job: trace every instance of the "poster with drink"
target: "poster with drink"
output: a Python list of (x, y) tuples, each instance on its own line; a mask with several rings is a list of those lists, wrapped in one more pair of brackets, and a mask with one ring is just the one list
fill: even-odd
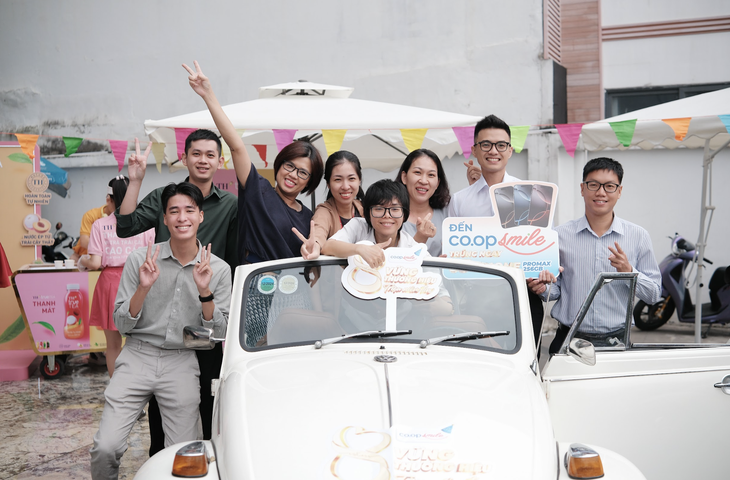
[(106, 341), (102, 330), (89, 326), (89, 319), (92, 295), (99, 272), (92, 273), (73, 271), (60, 272), (48, 271), (46, 272), (22, 272), (15, 275), (14, 280), (22, 307), (23, 312), (28, 324), (36, 352), (41, 355), (59, 354), (63, 352), (88, 351), (98, 351), (106, 349)]
[(495, 215), (488, 217), (450, 217), (445, 219), (442, 225), (442, 251), (448, 258), (462, 258), (502, 266), (509, 266), (521, 269), (527, 278), (536, 278), (542, 270), (548, 270), (557, 277), (559, 273), (559, 256), (558, 235), (552, 228), (558, 189), (557, 185), (545, 182), (510, 182), (490, 186), (490, 194)]

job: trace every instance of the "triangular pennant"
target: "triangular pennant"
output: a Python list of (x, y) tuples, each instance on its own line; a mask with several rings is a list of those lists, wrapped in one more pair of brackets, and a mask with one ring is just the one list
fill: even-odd
[(725, 127), (729, 134), (730, 132), (730, 115), (718, 115), (718, 116), (725, 126)]
[(575, 152), (580, 135), (583, 123), (576, 123), (572, 124), (556, 124), (555, 126), (557, 129), (567, 153), (572, 157), (574, 157)]
[(66, 147), (66, 152), (63, 156), (68, 157), (76, 152), (83, 140), (83, 138), (71, 137), (67, 137), (63, 136), (63, 141)]
[(401, 129), (400, 131), (406, 147), (410, 152), (421, 148), (426, 134), (428, 129)]
[(175, 128), (175, 133), (177, 149), (177, 159), (181, 159), (183, 154), (185, 153), (185, 142), (188, 136), (193, 132), (197, 130), (197, 128)]
[(322, 130), (323, 139), (328, 156), (340, 150), (347, 130), (343, 129), (338, 129), (336, 130)]
[(691, 120), (690, 116), (685, 118), (662, 119), (662, 121), (669, 125), (673, 130), (675, 134), (675, 139), (680, 142), (684, 139), (687, 133), (688, 129)]
[(124, 165), (124, 163), (128, 146), (128, 142), (120, 140), (108, 140), (113, 154), (118, 164), (118, 171), (121, 171)]
[(29, 158), (34, 159), (35, 155), (34, 151), (39, 135), (23, 134), (19, 134), (15, 133), (16, 136), (20, 145), (22, 152), (26, 154)]
[(451, 127), (457, 139), (462, 150), (463, 155), (468, 159), (471, 153), (471, 147), (473, 144), (474, 138), (474, 126), (467, 126), (463, 127)]
[(152, 142), (152, 153), (155, 158), (157, 169), (159, 173), (161, 173), (161, 169), (165, 154), (165, 143), (158, 143)]
[(637, 120), (635, 119), (628, 120), (616, 122), (608, 122), (614, 132), (618, 141), (625, 147), (629, 147), (633, 138), (635, 127)]
[(265, 167), (268, 167), (267, 156), (267, 145), (263, 144), (264, 145), (253, 145), (253, 146), (258, 153), (261, 159), (264, 163)]
[(526, 139), (530, 127), (528, 124), (523, 126), (510, 126), (511, 136), (511, 144), (515, 152), (520, 153), (524, 147)]
[(283, 148), (292, 143), (295, 134), (297, 130), (295, 129), (273, 129), (273, 132), (278, 151), (281, 151)]

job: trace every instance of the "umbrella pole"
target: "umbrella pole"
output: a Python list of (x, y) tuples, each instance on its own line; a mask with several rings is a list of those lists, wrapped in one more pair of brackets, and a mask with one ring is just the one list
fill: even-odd
[(702, 199), (700, 219), (700, 228), (697, 243), (698, 250), (697, 263), (697, 272), (695, 302), (695, 343), (701, 343), (701, 326), (702, 304), (700, 297), (702, 284), (702, 277), (704, 266), (704, 257), (707, 238), (709, 231), (705, 232), (705, 225), (707, 213), (715, 209), (715, 205), (708, 205), (708, 183), (711, 187), (711, 180), (709, 172), (710, 167), (715, 156), (723, 149), (730, 144), (730, 140), (727, 141), (715, 151), (710, 151), (709, 144), (711, 139), (707, 139), (705, 143), (703, 159), (703, 172)]

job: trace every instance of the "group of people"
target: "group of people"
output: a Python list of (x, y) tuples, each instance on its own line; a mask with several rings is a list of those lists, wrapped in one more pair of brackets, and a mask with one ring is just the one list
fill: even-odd
[[(413, 151), (405, 159), (395, 179), (375, 182), (364, 193), (360, 161), (353, 152), (334, 152), (324, 164), (317, 149), (309, 142), (295, 141), (281, 150), (274, 162), (275, 186), (260, 174), (251, 161), (243, 141), (216, 98), (210, 82), (195, 61), (193, 69), (184, 64), (191, 88), (204, 100), (223, 139), (227, 143), (238, 180), (238, 197), (214, 187), (213, 176), (222, 162), (220, 137), (210, 130), (196, 130), (186, 139), (182, 162), (190, 173), (183, 183), (158, 188), (139, 201), (150, 146), (142, 153), (138, 143), (128, 162), (128, 179), (119, 177), (110, 183), (107, 218), (93, 223), (88, 257), (80, 262), (91, 268), (102, 268), (109, 292), (98, 297), (105, 320), (95, 323), (110, 332), (106, 339), (126, 337), (126, 345), (111, 364), (105, 407), (91, 453), (93, 479), (116, 478), (128, 435), (147, 402), (151, 439), (150, 455), (173, 443), (211, 437), (212, 405), (211, 380), (218, 377), (223, 356), (220, 344), (213, 350), (193, 352), (184, 348), (181, 332), (186, 325), (204, 325), (222, 337), (226, 329), (233, 271), (237, 265), (301, 256), (311, 260), (322, 254), (346, 257), (357, 253), (374, 268), (384, 261), (383, 249), (425, 243), (431, 256), (441, 256), (441, 227), (444, 217), (493, 216), (489, 186), (518, 180), (505, 172), (512, 153), (510, 126), (492, 114), (476, 124), (472, 152), (479, 165), (466, 165), (470, 186), (452, 196), (440, 159), (426, 148)], [(559, 321), (563, 340), (597, 272), (605, 271), (638, 271), (639, 277), (637, 295), (652, 304), (660, 297), (660, 276), (647, 231), (615, 216), (613, 209), (621, 193), (623, 172), (619, 163), (603, 157), (587, 163), (580, 187), (586, 206), (586, 216), (558, 227), (562, 273), (557, 279), (546, 271), (528, 282), (536, 331), (539, 336), (547, 284), (556, 283), (550, 290), (550, 300), (558, 299), (552, 315)], [(626, 312), (608, 299), (593, 309), (580, 330), (587, 335), (618, 335)], [(129, 252), (126, 262), (104, 257), (103, 235), (96, 235), (97, 223), (101, 232), (115, 230), (108, 238), (129, 239), (125, 245), (146, 246)], [(324, 176), (328, 189), (327, 199), (312, 212), (298, 200), (299, 195), (313, 193)], [(560, 347), (557, 337), (550, 352)]]

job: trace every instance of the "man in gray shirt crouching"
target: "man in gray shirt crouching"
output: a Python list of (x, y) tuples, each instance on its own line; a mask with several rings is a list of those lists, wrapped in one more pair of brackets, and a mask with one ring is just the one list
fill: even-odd
[(93, 480), (118, 478), (120, 460), (127, 448), (127, 438), (141, 410), (154, 393), (160, 406), (166, 446), (181, 442), (195, 440), (201, 437), (198, 406), (200, 400), (199, 369), (194, 351), (186, 349), (183, 342), (183, 327), (190, 325), (212, 328), (216, 337), (225, 336), (231, 292), (230, 266), (211, 252), (211, 245), (202, 246), (197, 239), (197, 230), (204, 217), (202, 192), (195, 185), (183, 182), (167, 185), (162, 194), (164, 221), (170, 232), (171, 240), (132, 252), (126, 261), (116, 299), (114, 317), (117, 328), (126, 338), (126, 343), (116, 362), (115, 372), (105, 392), (106, 402), (91, 454), (91, 471)]

